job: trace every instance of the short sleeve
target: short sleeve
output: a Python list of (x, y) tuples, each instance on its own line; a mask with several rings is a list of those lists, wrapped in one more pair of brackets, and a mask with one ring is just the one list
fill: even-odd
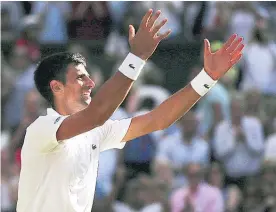
[(43, 153), (47, 152), (51, 152), (54, 148), (58, 146), (59, 142), (58, 142), (56, 137), (56, 133), (60, 126), (63, 121), (67, 116), (40, 116), (27, 130), (26, 139), (28, 139), (27, 142), (32, 142), (32, 144), (39, 152), (43, 152)]
[(112, 121), (114, 120), (109, 120), (103, 125), (99, 128), (100, 132), (101, 139), (100, 144), (100, 150), (101, 152), (106, 150), (115, 148), (120, 149), (121, 149), (125, 146), (125, 142), (121, 142), (122, 140), (125, 136), (127, 132), (131, 122), (131, 118), (126, 119), (118, 120)]

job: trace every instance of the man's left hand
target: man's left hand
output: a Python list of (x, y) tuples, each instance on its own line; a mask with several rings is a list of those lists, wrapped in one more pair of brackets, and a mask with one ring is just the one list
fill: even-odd
[(239, 61), (242, 55), (242, 51), (244, 47), (242, 43), (243, 38), (239, 37), (235, 34), (228, 39), (228, 40), (219, 50), (213, 53), (211, 51), (210, 43), (206, 38), (204, 41), (204, 69), (207, 74), (214, 80), (218, 80), (219, 79), (231, 68)]

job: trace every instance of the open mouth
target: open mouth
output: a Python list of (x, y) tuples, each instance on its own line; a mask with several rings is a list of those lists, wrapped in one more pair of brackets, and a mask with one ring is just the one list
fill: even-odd
[(90, 96), (92, 94), (89, 92), (90, 93), (86, 92), (88, 93), (83, 93), (84, 96)]
[(92, 89), (90, 89), (84, 92), (83, 93), (84, 96), (90, 96), (92, 91)]

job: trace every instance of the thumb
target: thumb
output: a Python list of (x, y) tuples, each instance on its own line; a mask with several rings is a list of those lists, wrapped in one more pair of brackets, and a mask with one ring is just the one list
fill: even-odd
[(129, 25), (129, 41), (130, 41), (134, 38), (135, 34), (135, 28), (131, 25)]
[(210, 54), (211, 54), (211, 50), (210, 43), (208, 39), (204, 39), (204, 55), (206, 55), (206, 56)]

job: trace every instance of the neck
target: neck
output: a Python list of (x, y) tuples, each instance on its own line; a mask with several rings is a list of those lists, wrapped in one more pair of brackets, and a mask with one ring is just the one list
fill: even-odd
[(67, 115), (71, 115), (80, 111), (86, 108), (84, 107), (86, 106), (81, 105), (69, 104), (64, 103), (66, 102), (59, 103), (61, 102), (55, 102), (55, 108), (54, 106), (55, 111), (62, 115), (66, 116)]

